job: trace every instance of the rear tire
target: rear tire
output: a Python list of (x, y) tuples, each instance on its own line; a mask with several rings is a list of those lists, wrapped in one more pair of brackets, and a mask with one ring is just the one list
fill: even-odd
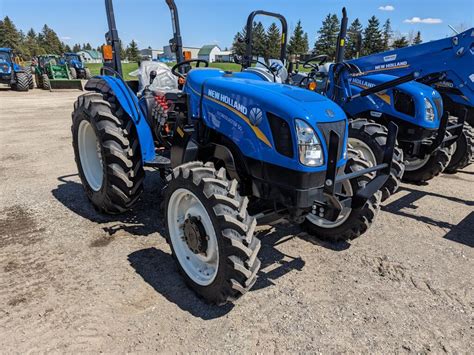
[(70, 66), (69, 71), (70, 71), (71, 79), (77, 79), (77, 72), (75, 68), (71, 67)]
[[(361, 118), (352, 120), (349, 122), (349, 143), (354, 150), (359, 150), (363, 157), (373, 166), (383, 162), (385, 148), (388, 136), (388, 129), (384, 126), (366, 119)], [(386, 183), (382, 188), (382, 201), (384, 201), (398, 190), (405, 169), (403, 156), (403, 152), (396, 143), (392, 161), (392, 166), (390, 175)]]
[(27, 73), (29, 84), (29, 89), (34, 89), (35, 85), (31, 67), (25, 67), (25, 72)]
[(41, 79), (42, 84), (42, 88), (45, 90), (51, 90), (51, 86), (49, 78), (47, 74), (42, 74)]
[(29, 89), (30, 83), (28, 73), (24, 72), (19, 72), (15, 74), (16, 80), (16, 81), (12, 88), (16, 91), (23, 92), (27, 92)]
[[(172, 253), (180, 271), (189, 287), (210, 303), (221, 305), (236, 300), (248, 291), (254, 284), (261, 264), (257, 256), (261, 243), (254, 235), (256, 220), (247, 213), (248, 197), (241, 197), (237, 189), (238, 185), (236, 180), (228, 181), (224, 167), (217, 172), (212, 163), (190, 162), (177, 167), (167, 178), (168, 184), (164, 191), (165, 199), (165, 219), (168, 233), (167, 239), (171, 247)], [(190, 221), (202, 226), (198, 234), (190, 234), (185, 230)], [(190, 235), (193, 239), (197, 235), (206, 237), (200, 239), (199, 249), (196, 249), (196, 243), (189, 243)]]
[(444, 172), (451, 173), (455, 173), (456, 171), (464, 168), (472, 163), (474, 158), (474, 128), (469, 123), (465, 122), (462, 133), (456, 141), (456, 147), (449, 163)]
[[(145, 177), (138, 138), (133, 122), (127, 116), (119, 115), (113, 111), (109, 102), (105, 100), (103, 95), (99, 93), (89, 93), (79, 96), (74, 105), (74, 111), (72, 115), (72, 124), (73, 146), (76, 162), (81, 180), (87, 196), (97, 210), (103, 212), (113, 214), (125, 212), (137, 202), (143, 190), (143, 181)], [(93, 150), (87, 149), (94, 145), (94, 138), (96, 153), (102, 163), (100, 172)], [(88, 134), (83, 132), (88, 130)]]
[[(308, 215), (302, 225), (303, 230), (309, 234), (318, 238), (332, 242), (346, 241), (355, 239), (359, 237), (369, 229), (380, 208), (381, 197), (382, 193), (378, 190), (377, 193), (368, 199), (364, 206), (359, 210), (353, 210), (349, 209), (342, 212), (339, 220), (335, 222), (330, 222), (314, 215)], [(365, 160), (359, 152), (349, 148), (348, 153), (348, 160), (345, 169), (345, 173), (352, 173), (369, 167), (369, 163)], [(345, 183), (351, 185), (344, 187), (347, 189), (346, 194), (351, 195), (356, 191), (364, 186), (372, 179), (374, 175), (366, 175), (353, 179)]]

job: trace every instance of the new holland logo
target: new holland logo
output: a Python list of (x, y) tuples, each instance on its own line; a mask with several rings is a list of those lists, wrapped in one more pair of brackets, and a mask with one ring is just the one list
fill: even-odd
[(325, 110), (327, 117), (332, 118), (336, 117), (335, 116), (334, 110), (333, 112), (331, 109), (326, 109), (326, 112)]
[(252, 125), (257, 126), (262, 122), (263, 117), (263, 113), (261, 109), (257, 107), (254, 107), (250, 109), (249, 115), (249, 119)]

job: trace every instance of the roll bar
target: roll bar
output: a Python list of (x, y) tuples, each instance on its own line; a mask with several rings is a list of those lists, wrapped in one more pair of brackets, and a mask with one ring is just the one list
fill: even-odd
[(116, 25), (114, 12), (112, 0), (105, 0), (106, 12), (109, 30), (105, 35), (106, 43), (112, 47), (113, 54), (113, 58), (110, 62), (106, 62), (104, 65), (118, 73), (121, 77), (123, 75), (122, 70), (120, 50), (120, 41), (117, 30)]
[[(121, 47), (116, 24), (112, 0), (105, 0), (105, 4), (108, 26), (108, 31), (105, 35), (106, 43), (112, 47), (112, 60), (105, 62), (104, 66), (113, 70), (104, 72), (111, 74), (115, 72), (122, 76), (123, 76), (120, 51)], [(174, 0), (165, 0), (170, 10), (171, 14), (173, 30), (173, 37), (169, 42), (172, 50), (175, 54), (178, 63), (184, 61), (182, 39), (180, 31), (179, 17), (177, 7)], [(181, 66), (180, 70), (184, 70), (185, 68)]]
[(347, 32), (348, 21), (347, 12), (345, 7), (343, 7), (342, 12), (342, 17), (341, 22), (340, 31), (338, 35), (336, 46), (336, 56), (335, 61), (336, 63), (340, 63), (344, 61), (345, 57), (345, 44)]
[[(177, 7), (174, 0), (165, 0), (169, 8), (171, 13), (173, 32), (173, 38), (169, 42), (172, 50), (175, 54), (177, 63), (183, 62), (184, 60), (182, 40), (180, 29), (179, 17)], [(184, 69), (182, 66), (179, 70)]]
[(247, 68), (251, 66), (252, 62), (252, 52), (253, 30), (253, 26), (254, 18), (258, 15), (262, 15), (279, 19), (281, 23), (282, 27), (281, 47), (280, 58), (281, 61), (284, 62), (286, 58), (287, 42), (288, 27), (286, 19), (283, 15), (262, 10), (258, 10), (251, 13), (247, 19), (246, 30), (246, 36), (245, 40), (246, 44), (246, 50), (244, 58), (242, 60), (242, 67)]

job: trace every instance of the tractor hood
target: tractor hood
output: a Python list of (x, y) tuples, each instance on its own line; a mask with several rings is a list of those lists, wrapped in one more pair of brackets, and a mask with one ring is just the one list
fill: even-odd
[(199, 95), (228, 103), (244, 111), (249, 111), (249, 107), (258, 107), (264, 111), (272, 113), (286, 119), (298, 118), (308, 120), (314, 127), (317, 123), (338, 121), (346, 119), (344, 111), (334, 102), (323, 96), (304, 89), (288, 85), (264, 81), (252, 73), (233, 73), (211, 68), (192, 70), (188, 75), (185, 91)]
[(191, 117), (204, 121), (208, 127), (232, 139), (246, 157), (260, 161), (262, 152), (265, 152), (265, 160), (270, 163), (284, 167), (290, 167), (295, 170), (313, 172), (322, 171), (326, 168), (322, 165), (314, 167), (305, 166), (295, 159), (298, 155), (296, 119), (303, 121), (313, 129), (322, 145), (325, 162), (327, 162), (327, 148), (330, 132), (335, 131), (339, 137), (339, 154), (338, 167), (344, 164), (343, 152), (347, 139), (347, 120), (344, 111), (336, 104), (327, 98), (310, 91), (292, 86), (265, 81), (250, 73), (239, 73), (225, 72), (220, 69), (203, 68), (191, 70), (188, 74), (184, 90), (189, 96)]

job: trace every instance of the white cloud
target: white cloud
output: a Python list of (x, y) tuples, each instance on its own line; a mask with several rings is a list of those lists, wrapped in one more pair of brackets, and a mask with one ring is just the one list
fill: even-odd
[(425, 19), (418, 17), (413, 17), (410, 19), (406, 19), (405, 18), (404, 23), (415, 24), (421, 23), (424, 24), (439, 24), (443, 22), (441, 19), (437, 18), (423, 18)]
[(391, 5), (384, 5), (386, 6), (381, 6), (380, 5), (379, 10), (384, 11), (394, 11), (395, 9), (395, 7)]
[(63, 40), (67, 40), (65, 41), (70, 40), (72, 39), (72, 38), (68, 36), (63, 36), (59, 39)]

